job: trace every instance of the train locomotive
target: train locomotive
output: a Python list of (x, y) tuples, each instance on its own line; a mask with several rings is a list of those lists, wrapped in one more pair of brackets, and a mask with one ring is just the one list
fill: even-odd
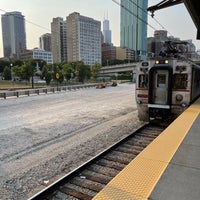
[(179, 115), (193, 102), (200, 96), (200, 66), (188, 60), (184, 57), (177, 54), (177, 51), (176, 54), (172, 53), (163, 55), (155, 59), (150, 59), (146, 61), (141, 62), (137, 67), (136, 92), (136, 99), (138, 111), (138, 116), (141, 121), (149, 121), (154, 119), (161, 120), (166, 120), (170, 119), (175, 118)]

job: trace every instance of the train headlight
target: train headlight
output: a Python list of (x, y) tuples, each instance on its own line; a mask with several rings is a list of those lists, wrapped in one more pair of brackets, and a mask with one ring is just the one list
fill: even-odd
[(155, 64), (169, 64), (169, 60), (155, 60)]
[(177, 94), (176, 97), (176, 101), (182, 101), (183, 99), (183, 95), (179, 94)]
[(169, 60), (165, 60), (165, 64), (169, 64)]

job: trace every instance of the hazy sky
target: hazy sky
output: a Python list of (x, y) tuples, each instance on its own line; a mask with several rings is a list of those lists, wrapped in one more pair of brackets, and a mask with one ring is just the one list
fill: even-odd
[[(112, 32), (112, 41), (114, 45), (119, 46), (120, 40), (120, 7), (114, 1), (110, 0), (42, 0), (0, 0), (0, 14), (4, 14), (3, 10), (7, 12), (16, 11), (20, 11), (25, 16), (26, 22), (27, 48), (31, 49), (39, 46), (38, 42), (41, 35), (45, 33), (50, 32), (50, 26), (51, 22), (54, 17), (62, 17), (65, 19), (70, 13), (75, 12), (79, 12), (81, 15), (86, 16), (93, 18), (102, 22), (105, 16), (110, 20), (110, 28)], [(154, 30), (153, 27), (157, 30), (162, 30), (164, 26), (170, 34), (169, 34), (184, 40), (187, 39), (192, 39), (197, 48), (200, 49), (200, 41), (196, 41), (196, 28), (187, 10), (183, 4), (182, 4), (155, 12), (155, 19), (163, 26), (161, 26), (154, 20), (148, 16), (148, 22), (153, 28), (148, 25), (148, 36), (153, 36)], [(0, 22), (0, 57), (4, 56), (3, 55), (2, 33), (1, 26), (1, 20)], [(149, 6), (159, 3), (162, 0), (149, 0)], [(40, 28), (28, 22), (31, 22), (46, 28), (47, 29)], [(114, 0), (119, 2), (121, 0)]]

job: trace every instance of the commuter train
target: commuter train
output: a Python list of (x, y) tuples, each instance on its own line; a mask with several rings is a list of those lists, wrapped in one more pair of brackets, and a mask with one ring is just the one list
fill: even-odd
[(136, 99), (138, 110), (138, 116), (140, 120), (145, 121), (153, 120), (154, 119), (163, 120), (177, 117), (180, 114), (193, 102), (200, 96), (200, 66), (197, 65), (189, 61), (182, 57), (161, 57), (158, 59), (151, 59), (147, 61), (140, 63), (137, 67), (136, 90)]

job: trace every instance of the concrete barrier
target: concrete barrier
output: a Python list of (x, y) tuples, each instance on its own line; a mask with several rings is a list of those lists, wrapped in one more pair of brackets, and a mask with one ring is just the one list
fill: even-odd
[(86, 88), (90, 88), (92, 87), (96, 88), (96, 85), (98, 84), (87, 84), (85, 85), (81, 85), (67, 86), (51, 87), (36, 89), (28, 89), (12, 91), (6, 91), (0, 92), (0, 99), (4, 99), (16, 97), (19, 98), (21, 96), (27, 96), (43, 94), (59, 92), (66, 91), (64, 92), (68, 91), (80, 89)]

